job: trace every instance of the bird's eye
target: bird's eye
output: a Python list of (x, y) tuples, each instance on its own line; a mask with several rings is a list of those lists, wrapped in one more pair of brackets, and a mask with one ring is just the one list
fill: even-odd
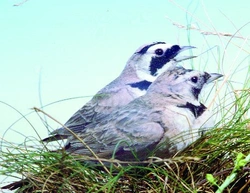
[(155, 54), (160, 56), (163, 55), (164, 52), (163, 49), (159, 49), (161, 48), (155, 50)]
[(197, 76), (193, 76), (191, 79), (191, 80), (193, 83), (197, 83), (198, 79), (198, 77)]

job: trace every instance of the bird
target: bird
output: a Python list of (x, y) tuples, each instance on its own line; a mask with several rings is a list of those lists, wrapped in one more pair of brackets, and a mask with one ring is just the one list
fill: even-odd
[(183, 56), (177, 57), (181, 52), (196, 47), (192, 46), (182, 46), (175, 44), (171, 44), (164, 42), (153, 42), (151, 43), (140, 46), (129, 59), (126, 64), (124, 69), (118, 77), (95, 94), (93, 98), (74, 114), (64, 125), (65, 126), (57, 129), (50, 133), (50, 136), (42, 140), (44, 142), (48, 142), (65, 139), (72, 134), (65, 127), (69, 128), (72, 132), (77, 133), (84, 129), (89, 123), (98, 122), (101, 115), (106, 115), (111, 113), (115, 109), (125, 105), (137, 98), (145, 94), (150, 84), (163, 72), (171, 66), (188, 59), (194, 58), (196, 56)]
[(166, 158), (170, 157), (179, 151), (183, 149), (200, 137), (198, 130), (206, 120), (202, 120), (196, 121), (206, 113), (207, 108), (199, 100), (199, 95), (204, 86), (223, 76), (222, 74), (197, 71), (190, 69), (186, 69), (181, 66), (173, 66), (161, 74), (149, 87), (145, 95), (139, 97), (127, 104), (115, 110), (108, 115), (102, 115), (101, 121), (97, 123), (91, 123), (83, 130), (77, 133), (77, 137), (73, 135), (69, 136), (64, 149), (69, 153), (78, 154), (88, 156), (97, 156), (100, 158), (108, 159), (112, 158), (124, 161), (142, 161), (151, 156)]

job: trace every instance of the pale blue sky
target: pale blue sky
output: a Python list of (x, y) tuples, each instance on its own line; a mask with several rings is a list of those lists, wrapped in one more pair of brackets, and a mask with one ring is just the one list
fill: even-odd
[[(174, 1), (161, 0), (119, 1), (112, 0), (100, 1), (94, 0), (90, 1), (76, 0), (72, 1), (56, 0), (30, 0), (18, 7), (12, 5), (23, 0), (0, 0), (0, 64), (1, 68), (0, 77), (0, 100), (12, 106), (24, 114), (31, 112), (30, 107), (40, 107), (39, 92), (40, 88), (43, 105), (67, 98), (92, 95), (116, 77), (122, 70), (127, 60), (140, 45), (153, 41), (163, 41), (185, 45), (190, 44), (198, 48), (193, 51), (195, 55), (206, 52), (192, 64), (199, 69), (216, 72), (220, 63), (221, 72), (230, 74), (248, 53), (239, 49), (249, 50), (249, 46), (241, 39), (234, 40), (226, 51), (226, 58), (223, 63), (221, 61), (226, 44), (230, 37), (203, 36), (197, 30), (188, 31), (174, 26), (167, 18), (181, 25), (191, 24), (205, 31), (216, 31), (233, 34), (243, 25), (250, 21), (249, 11), (250, 7), (249, 0), (233, 1), (220, 1), (216, 0), (202, 1), (197, 0), (191, 1), (178, 0)], [(57, 103), (44, 109), (47, 112), (63, 123), (90, 98), (86, 98)], [(21, 142), (24, 138), (20, 134), (37, 137), (35, 133), (24, 119), (11, 128), (21, 133), (10, 131), (5, 135), (5, 139), (16, 142)], [(1, 116), (0, 123), (0, 130), (1, 134), (15, 121), (21, 116), (5, 104), (0, 103)], [(44, 138), (48, 133), (37, 115), (34, 113), (27, 117), (35, 127), (40, 135)], [(249, 24), (238, 35), (249, 38)], [(239, 69), (246, 69), (250, 59), (245, 59), (248, 63), (240, 65)], [(54, 128), (59, 126), (51, 121), (50, 125)], [(243, 83), (243, 79), (234, 79), (239, 83)], [(186, 13), (182, 8), (186, 9), (192, 16)], [(187, 67), (190, 67), (190, 62), (186, 62)], [(210, 48), (214, 49), (204, 52)], [(230, 65), (234, 65), (231, 70)]]

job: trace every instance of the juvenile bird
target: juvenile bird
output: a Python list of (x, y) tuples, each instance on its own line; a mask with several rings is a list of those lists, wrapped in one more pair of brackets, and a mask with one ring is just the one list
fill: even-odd
[[(178, 45), (167, 44), (164, 42), (156, 42), (139, 47), (130, 58), (120, 76), (118, 77), (102, 89), (86, 104), (73, 115), (65, 124), (65, 126), (75, 133), (81, 132), (89, 123), (95, 122), (97, 123), (102, 115), (110, 114), (114, 109), (127, 104), (136, 98), (145, 94), (150, 84), (163, 72), (171, 66), (179, 62), (187, 59), (194, 58), (194, 56), (183, 56), (178, 58), (177, 55), (183, 51), (195, 47), (189, 46), (185, 46), (181, 47)], [(44, 139), (43, 141), (48, 142), (57, 140), (66, 139), (71, 133), (63, 127), (52, 132), (50, 137)]]
[[(200, 92), (205, 85), (221, 77), (221, 74), (196, 71), (177, 66), (173, 66), (158, 77), (149, 87), (146, 94), (134, 100), (128, 104), (115, 110), (109, 115), (103, 116), (98, 124), (90, 123), (85, 129), (77, 134), (92, 150), (99, 158), (111, 158), (114, 154), (116, 159), (127, 161), (136, 160), (143, 160), (152, 155), (167, 158), (196, 140), (199, 136), (197, 129), (203, 124), (201, 119), (197, 125), (197, 120), (206, 112), (206, 108), (198, 99)], [(69, 136), (65, 148), (67, 152), (92, 156), (92, 153), (77, 139), (73, 136)], [(194, 124), (196, 128), (193, 128)]]

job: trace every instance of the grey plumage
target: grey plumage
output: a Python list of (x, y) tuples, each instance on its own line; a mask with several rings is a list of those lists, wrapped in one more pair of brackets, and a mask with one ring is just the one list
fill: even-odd
[[(136, 98), (145, 94), (148, 87), (159, 75), (171, 66), (183, 60), (193, 58), (193, 56), (176, 57), (182, 51), (195, 47), (189, 46), (185, 46), (181, 47), (178, 45), (167, 44), (164, 42), (156, 42), (154, 43), (148, 44), (141, 47), (131, 56), (120, 76), (102, 89), (86, 104), (73, 115), (65, 124), (66, 127), (77, 133), (82, 131), (89, 123), (98, 123), (101, 119), (101, 117), (111, 113), (115, 109), (127, 104)], [(59, 128), (51, 133), (51, 136), (42, 140), (48, 142), (56, 140), (65, 139), (71, 135), (65, 128)]]
[[(192, 70), (188, 70), (181, 67), (172, 67), (158, 77), (149, 87), (146, 94), (134, 100), (128, 104), (115, 110), (109, 115), (104, 115), (99, 123), (91, 123), (83, 130), (77, 133), (80, 138), (91, 148), (96, 155), (102, 158), (111, 158), (114, 152), (116, 158), (122, 160), (143, 160), (152, 154), (157, 156), (167, 158), (185, 147), (194, 141), (199, 137), (197, 130), (203, 124), (202, 121), (196, 122), (206, 111), (206, 107), (198, 101), (198, 97), (204, 85), (209, 83), (217, 79), (222, 76), (221, 74), (201, 72)], [(65, 148), (67, 152), (92, 156), (91, 152), (77, 139), (73, 136), (69, 136)]]

